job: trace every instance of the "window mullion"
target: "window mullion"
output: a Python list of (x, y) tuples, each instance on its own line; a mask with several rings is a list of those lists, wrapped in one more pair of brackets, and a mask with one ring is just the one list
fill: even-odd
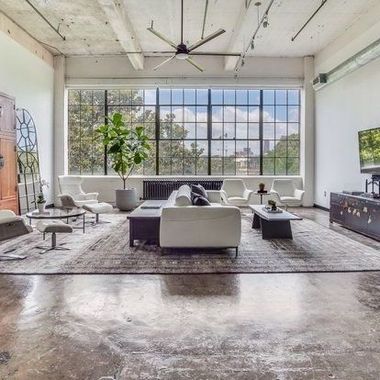
[(159, 175), (159, 146), (160, 126), (160, 115), (159, 96), (159, 88), (156, 88), (156, 97), (155, 116), (155, 133), (156, 153), (156, 175)]

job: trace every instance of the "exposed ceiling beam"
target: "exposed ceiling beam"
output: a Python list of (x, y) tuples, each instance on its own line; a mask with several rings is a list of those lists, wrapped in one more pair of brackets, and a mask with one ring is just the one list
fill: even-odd
[[(226, 51), (237, 51), (242, 50), (243, 46), (238, 46), (239, 44), (238, 38), (244, 26), (247, 22), (252, 22), (252, 18), (249, 17), (249, 9), (252, 2), (244, 1), (240, 10), (239, 15), (237, 19), (233, 28), (232, 34)], [(238, 57), (225, 57), (225, 65), (224, 67), (226, 71), (232, 71), (234, 70), (239, 59)]]
[[(108, 21), (115, 33), (121, 45), (126, 52), (131, 51), (142, 51), (141, 47), (138, 41), (132, 24), (128, 16), (122, 0), (97, 0), (107, 17)], [(143, 70), (144, 66), (144, 58), (143, 54), (126, 54), (135, 70)]]

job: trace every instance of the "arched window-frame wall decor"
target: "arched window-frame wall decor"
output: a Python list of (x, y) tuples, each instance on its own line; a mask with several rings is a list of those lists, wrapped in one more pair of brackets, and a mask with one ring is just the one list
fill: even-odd
[(35, 208), (35, 202), (40, 190), (40, 183), (41, 181), (38, 148), (38, 144), (37, 133), (34, 121), (29, 112), (25, 109), (17, 109), (16, 112), (17, 144), (18, 166), (19, 198), (20, 210), (22, 214)]

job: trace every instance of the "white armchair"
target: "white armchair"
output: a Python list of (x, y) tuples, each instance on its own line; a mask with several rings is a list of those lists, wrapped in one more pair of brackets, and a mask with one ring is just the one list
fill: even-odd
[(63, 202), (70, 198), (72, 199), (76, 207), (81, 207), (85, 204), (94, 204), (99, 202), (97, 200), (99, 193), (95, 192), (89, 193), (85, 193), (81, 186), (83, 181), (83, 179), (79, 176), (59, 176), (58, 179), (59, 181), (60, 193), (58, 196), (61, 200)]
[(248, 190), (243, 180), (239, 179), (225, 179), (222, 186), (221, 191), (221, 196), (224, 203), (229, 205), (240, 206), (245, 206), (249, 205), (250, 199), (253, 192), (252, 190)]
[(287, 206), (285, 207), (292, 206), (301, 206), (303, 201), (304, 191), (296, 188), (292, 179), (274, 179), (272, 185), (271, 192), (277, 197), (280, 204)]

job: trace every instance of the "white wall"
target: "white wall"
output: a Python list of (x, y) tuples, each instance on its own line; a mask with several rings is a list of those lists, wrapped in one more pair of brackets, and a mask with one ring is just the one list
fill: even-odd
[[(316, 92), (316, 118), (315, 165), (315, 204), (325, 207), (329, 207), (329, 193), (344, 190), (351, 190), (364, 191), (365, 181), (368, 176), (360, 174), (358, 142), (357, 131), (380, 126), (380, 58), (356, 71)], [(377, 6), (371, 13), (348, 29), (345, 33), (316, 56), (315, 63), (315, 74), (327, 72), (365, 47), (378, 38), (380, 34), (380, 6)]]
[[(53, 67), (41, 59), (0, 30), (0, 91), (16, 98), (16, 108), (24, 108), (29, 111), (34, 119), (38, 133), (41, 171), (41, 177), (53, 184), (53, 88)], [(50, 188), (47, 195), (50, 202), (52, 201), (53, 188)]]

